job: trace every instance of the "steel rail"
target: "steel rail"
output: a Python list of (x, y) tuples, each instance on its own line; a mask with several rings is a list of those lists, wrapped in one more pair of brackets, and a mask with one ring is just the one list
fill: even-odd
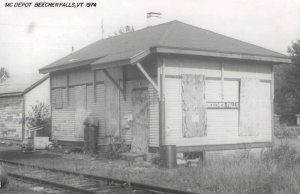
[(67, 174), (72, 175), (76, 175), (84, 177), (90, 179), (105, 181), (109, 183), (127, 184), (136, 189), (141, 189), (150, 191), (154, 192), (154, 191), (158, 192), (174, 194), (200, 194), (198, 193), (174, 189), (163, 187), (157, 186), (134, 182), (129, 182), (124, 180), (106, 177), (102, 176), (92, 175), (84, 173), (81, 173), (63, 170), (59, 169), (43, 167), (42, 166), (27, 164), (8, 160), (0, 159), (0, 162), (14, 165), (23, 166), (45, 170)]
[(36, 183), (40, 183), (46, 185), (53, 186), (53, 187), (62, 189), (75, 192), (77, 193), (90, 194), (94, 194), (94, 192), (79, 188), (70, 186), (69, 185), (61, 184), (50, 181), (40, 179), (26, 176), (8, 172), (7, 174), (12, 177), (19, 179)]

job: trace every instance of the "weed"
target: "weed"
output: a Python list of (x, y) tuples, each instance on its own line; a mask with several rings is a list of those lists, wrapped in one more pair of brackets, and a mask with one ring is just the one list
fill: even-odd
[(300, 163), (300, 156), (296, 149), (295, 148), (290, 146), (286, 143), (283, 143), (278, 146), (274, 147), (273, 147), (262, 154), (262, 160), (268, 163), (273, 162), (277, 165), (278, 165), (282, 168), (291, 168)]
[(120, 136), (116, 137), (114, 136), (110, 136), (111, 148), (109, 152), (108, 153), (108, 158), (111, 159), (115, 159), (120, 158), (120, 154), (125, 152), (129, 151), (129, 149), (128, 145), (125, 144), (125, 140), (124, 138)]
[(280, 139), (287, 138), (294, 138), (299, 136), (300, 134), (300, 128), (295, 126), (294, 127), (288, 126), (285, 124), (276, 124), (274, 128), (274, 133), (276, 137)]

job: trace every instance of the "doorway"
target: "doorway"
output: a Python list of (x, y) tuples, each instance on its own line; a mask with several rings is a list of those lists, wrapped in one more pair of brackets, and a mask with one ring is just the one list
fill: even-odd
[(148, 88), (136, 88), (132, 90), (132, 113), (133, 117), (132, 124), (132, 135), (131, 152), (138, 153), (146, 153), (148, 152), (148, 148), (149, 142), (148, 143), (149, 129), (149, 95)]

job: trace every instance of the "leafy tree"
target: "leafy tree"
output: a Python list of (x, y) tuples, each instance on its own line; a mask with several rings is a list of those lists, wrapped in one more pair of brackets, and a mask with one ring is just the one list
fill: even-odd
[(2, 67), (0, 69), (0, 83), (4, 82), (6, 79), (10, 77), (10, 76), (6, 68)]
[(281, 116), (281, 121), (283, 121), (290, 124), (294, 124), (296, 120), (295, 115), (300, 113), (300, 40), (295, 41), (297, 42), (292, 42), (291, 46), (289, 46), (287, 52), (291, 55), (292, 65), (286, 65), (280, 66), (275, 68), (275, 112)]
[(129, 32), (133, 32), (134, 31), (134, 27), (133, 26), (125, 25), (126, 26), (121, 26), (119, 29), (119, 30), (113, 32), (113, 35), (109, 35), (109, 37), (111, 37), (121, 35)]

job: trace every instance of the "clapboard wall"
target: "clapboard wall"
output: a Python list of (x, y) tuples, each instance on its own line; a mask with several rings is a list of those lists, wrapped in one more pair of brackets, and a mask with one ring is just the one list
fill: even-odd
[(23, 97), (21, 96), (12, 96), (8, 97), (1, 97), (0, 100), (0, 137), (1, 139), (22, 140), (22, 132), (23, 112)]
[(271, 100), (272, 92), (271, 88), (272, 82), (272, 66), (268, 64), (240, 61), (222, 61), (224, 70), (223, 72), (224, 80), (223, 91), (224, 97), (223, 101), (238, 101), (240, 97), (240, 83), (242, 79), (249, 78), (257, 80), (256, 90), (257, 94), (257, 103), (255, 109), (257, 115), (255, 119), (258, 120), (258, 135), (239, 135), (240, 116), (239, 109), (206, 109), (207, 125), (207, 135), (202, 137), (183, 138), (182, 129), (182, 90), (181, 75), (186, 74), (200, 74), (205, 76), (205, 101), (221, 101), (221, 61), (205, 58), (195, 57), (173, 56), (164, 56), (163, 63), (166, 65), (164, 70), (165, 76), (164, 83), (166, 107), (166, 122), (165, 141), (167, 145), (187, 146), (204, 145), (215, 145), (262, 142), (272, 142), (272, 118), (271, 120), (272, 110)]
[[(104, 70), (100, 70), (92, 71), (88, 68), (81, 68), (68, 71), (64, 71), (51, 74), (51, 91), (52, 113), (52, 126), (53, 138), (62, 141), (83, 141), (83, 135), (76, 132), (83, 127), (83, 119), (87, 116), (93, 116), (98, 118), (100, 122), (99, 135), (99, 145), (108, 145), (111, 139), (110, 136), (120, 136), (124, 138), (127, 144), (131, 144), (131, 128), (124, 128), (122, 125), (122, 119), (132, 113), (131, 93), (133, 88), (147, 87), (150, 96), (149, 117), (150, 129), (149, 146), (154, 147), (158, 146), (159, 115), (158, 110), (158, 98), (157, 93), (152, 86), (136, 66), (128, 66), (124, 67), (110, 68)], [(157, 66), (154, 59), (148, 59), (142, 64), (153, 79), (157, 83)], [(56, 107), (54, 104), (61, 101), (56, 96), (59, 90), (61, 90), (62, 96), (62, 107)], [(78, 100), (83, 101), (82, 97), (87, 104), (77, 104)], [(85, 96), (77, 97), (85, 91)], [(126, 85), (123, 84), (123, 77), (125, 77)], [(125, 92), (122, 91), (125, 86)]]
[[(96, 72), (95, 87), (94, 84), (94, 73), (88, 69), (78, 69), (67, 73), (63, 72), (51, 75), (51, 91), (52, 113), (52, 135), (54, 139), (64, 141), (83, 141), (83, 133), (78, 134), (78, 130), (83, 129), (84, 118), (88, 116), (97, 118), (99, 121), (99, 136), (106, 136), (105, 125), (105, 112), (104, 90), (105, 92), (104, 83), (104, 79), (101, 72)], [(55, 91), (62, 89), (62, 108), (57, 108), (55, 103), (57, 96)], [(102, 144), (103, 139), (99, 137), (99, 144)], [(69, 84), (67, 93), (67, 84)]]

